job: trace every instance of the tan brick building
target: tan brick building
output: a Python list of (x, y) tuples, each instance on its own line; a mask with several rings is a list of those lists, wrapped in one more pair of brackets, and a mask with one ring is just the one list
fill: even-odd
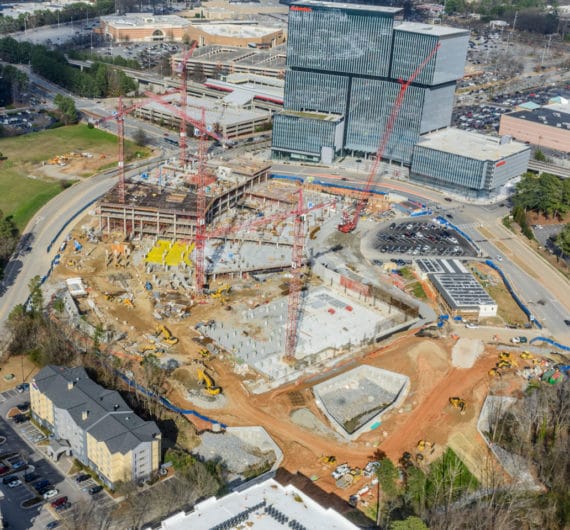
[(285, 36), (283, 30), (276, 28), (266, 27), (252, 24), (230, 23), (192, 23), (188, 29), (188, 33), (191, 40), (197, 41), (199, 46), (216, 45), (242, 47), (272, 48), (285, 42)]
[(149, 13), (131, 14), (107, 16), (101, 17), (101, 26), (97, 32), (110, 38), (116, 42), (143, 41), (175, 41), (182, 42), (189, 29), (190, 22), (184, 18), (174, 15), (153, 15)]
[(566, 105), (568, 111), (564, 112), (564, 107), (556, 105), (550, 107), (544, 107), (531, 111), (522, 111), (501, 115), (499, 135), (511, 135), (514, 139), (540, 147), (567, 153), (570, 153), (570, 106)]

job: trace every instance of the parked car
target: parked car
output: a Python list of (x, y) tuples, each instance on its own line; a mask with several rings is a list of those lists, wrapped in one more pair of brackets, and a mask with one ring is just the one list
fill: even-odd
[(68, 502), (58, 506), (55, 508), (56, 512), (60, 512), (69, 509), (72, 505), (72, 503)]
[(513, 337), (510, 341), (514, 344), (524, 344), (528, 342), (527, 338), (523, 336), (518, 336), (520, 337)]
[(0, 475), (2, 475), (10, 471), (10, 468), (7, 466), (1, 466), (0, 469)]
[(15, 423), (20, 424), (25, 422), (28, 421), (29, 418), (25, 415), (20, 413), (13, 416), (12, 419)]
[(12, 463), (12, 468), (14, 471), (19, 470), (21, 471), (27, 467), (27, 463), (22, 460), (15, 461), (17, 462)]
[(64, 496), (57, 499), (51, 503), (51, 506), (55, 508), (61, 505), (67, 504), (68, 498), (67, 496)]
[(27, 483), (32, 482), (37, 479), (40, 478), (39, 475), (38, 475), (34, 473), (25, 473), (23, 477), (25, 482)]
[(39, 481), (33, 485), (34, 489), (36, 489), (36, 491), (38, 491), (45, 487), (50, 486), (50, 481), (45, 479), (40, 481)]
[(46, 525), (46, 529), (50, 529), (48, 530), (54, 529), (60, 526), (60, 522), (56, 520), (52, 521)]
[(29, 389), (29, 383), (23, 383), (21, 384), (16, 386), (16, 389), (18, 393), (22, 393)]
[(9, 475), (11, 476), (4, 477), (2, 481), (3, 484), (6, 485), (15, 480), (18, 480), (18, 477), (14, 475)]
[(17, 479), (15, 479), (7, 484), (9, 488), (14, 488), (19, 486), (22, 484), (21, 480)]
[(94, 495), (102, 491), (103, 489), (103, 487), (99, 485), (97, 485), (90, 487), (88, 490), (89, 495), (93, 496)]
[(75, 482), (78, 483), (80, 483), (85, 481), (92, 477), (90, 475), (85, 473), (80, 473), (82, 474), (78, 474), (75, 478)]
[(17, 407), (21, 412), (25, 412), (29, 410), (30, 403), (29, 402), (25, 402), (17, 405)]
[(58, 490), (54, 488), (55, 489), (50, 489), (43, 493), (43, 498), (46, 500), (50, 499), (58, 495), (59, 491)]

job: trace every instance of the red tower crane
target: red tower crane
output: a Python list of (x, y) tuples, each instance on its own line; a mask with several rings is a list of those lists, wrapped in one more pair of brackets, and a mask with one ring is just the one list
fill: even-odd
[(96, 120), (98, 125), (106, 121), (116, 120), (117, 124), (117, 134), (119, 139), (118, 152), (118, 159), (119, 181), (118, 187), (119, 201), (120, 203), (124, 203), (125, 199), (125, 171), (124, 148), (124, 120), (126, 115), (136, 109), (148, 104), (148, 100), (144, 100), (132, 105), (125, 107), (123, 104), (122, 96), (119, 96), (118, 109), (110, 115)]
[(303, 189), (301, 185), (298, 191), (298, 201), (296, 214), (294, 220), (292, 257), (291, 268), (291, 279), (289, 285), (288, 310), (288, 314), (285, 339), (285, 359), (290, 362), (294, 359), (299, 319), (299, 310), (301, 291), (301, 271), (303, 259), (304, 242), (305, 238), (304, 231), (303, 206)]
[[(197, 46), (197, 41), (193, 41), (191, 47), (183, 54), (181, 63), (179, 63), (180, 67), (176, 69), (179, 73), (181, 78), (180, 93), (180, 106), (183, 111), (186, 112), (188, 101), (188, 95), (187, 91), (188, 87), (188, 82), (187, 61), (192, 55)], [(180, 152), (180, 164), (183, 168), (187, 162), (187, 123), (186, 119), (183, 115), (180, 120), (180, 138), (179, 142)]]
[(365, 186), (358, 201), (354, 214), (351, 219), (347, 211), (343, 215), (343, 222), (338, 225), (338, 230), (345, 233), (349, 233), (356, 229), (361, 214), (371, 194), (371, 190), (386, 147), (396, 122), (404, 97), (409, 86), (422, 71), (429, 61), (433, 58), (440, 46), (438, 42), (428, 55), (409, 77), (407, 81), (399, 80), (400, 86), (393, 108), (388, 118), (382, 139), (379, 144), (374, 161)]
[[(303, 205), (303, 200), (301, 195), (295, 208), (291, 210), (280, 212), (273, 215), (255, 219), (247, 223), (239, 225), (225, 226), (209, 231), (203, 230), (201, 241), (204, 245), (199, 252), (195, 253), (195, 269), (201, 271), (195, 274), (195, 279), (196, 283), (195, 287), (197, 292), (203, 292), (205, 277), (205, 272), (204, 251), (205, 243), (208, 239), (223, 238), (228, 236), (237, 232), (247, 232), (269, 223), (283, 221), (290, 217), (294, 217), (297, 224), (297, 219), (311, 212), (336, 204), (336, 199), (305, 207)], [(301, 224), (301, 234), (296, 233), (297, 246), (300, 240), (300, 247), (295, 253), (295, 242), (293, 247), (294, 253), (292, 262), (295, 261), (296, 265), (295, 269), (301, 269), (302, 263), (304, 236), (302, 232), (303, 225)], [(198, 237), (195, 244), (198, 249)], [(199, 280), (203, 283), (198, 285)]]
[(198, 162), (196, 200), (195, 256), (194, 287), (196, 296), (202, 296), (205, 282), (205, 265), (206, 223), (206, 197), (205, 193), (206, 173), (206, 162), (207, 148), (205, 140), (206, 134), (205, 109), (202, 109), (200, 133), (198, 151)]

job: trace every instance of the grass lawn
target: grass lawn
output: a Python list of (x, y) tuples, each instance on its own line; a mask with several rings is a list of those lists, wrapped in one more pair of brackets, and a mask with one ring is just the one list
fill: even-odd
[[(90, 129), (84, 124), (71, 126), (62, 127), (25, 135), (0, 139), (0, 151), (8, 159), (0, 163), (0, 210), (6, 215), (12, 215), (19, 229), (23, 230), (27, 223), (40, 208), (52, 198), (63, 190), (62, 181), (39, 177), (37, 169), (42, 162), (68, 152), (89, 152), (106, 154), (110, 156), (117, 155), (117, 137), (99, 129)], [(148, 156), (150, 150), (136, 146), (131, 142), (125, 141), (125, 151), (128, 159), (135, 158), (137, 151), (143, 157)], [(117, 163), (110, 164), (108, 157), (104, 163), (111, 166)], [(36, 175), (35, 179), (29, 176)]]

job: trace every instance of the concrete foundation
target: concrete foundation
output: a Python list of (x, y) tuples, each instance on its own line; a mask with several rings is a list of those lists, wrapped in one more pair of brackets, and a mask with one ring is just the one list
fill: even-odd
[(410, 382), (407, 376), (375, 367), (363, 365), (341, 375), (328, 380), (313, 387), (316, 403), (326, 415), (335, 429), (346, 439), (354, 440), (367, 431), (380, 426), (380, 419), (383, 414), (403, 401), (408, 391)]

